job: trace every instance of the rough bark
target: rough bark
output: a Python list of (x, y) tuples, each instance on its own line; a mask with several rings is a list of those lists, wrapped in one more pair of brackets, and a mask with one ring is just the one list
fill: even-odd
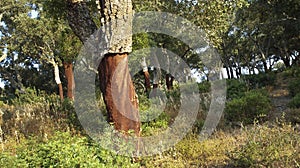
[[(127, 53), (132, 52), (132, 37), (131, 33), (132, 25), (132, 4), (131, 0), (116, 0), (108, 1), (100, 0), (101, 11), (100, 9), (101, 16), (102, 32), (106, 33), (104, 39), (107, 39), (107, 46), (104, 46), (107, 50), (104, 58), (100, 64), (99, 71), (100, 80), (103, 81), (101, 88), (109, 116), (109, 120), (114, 123), (115, 129), (127, 132), (130, 130), (134, 130), (135, 134), (139, 136), (140, 130), (140, 124), (138, 108), (138, 102), (133, 84), (130, 75), (128, 67)], [(120, 97), (117, 101), (116, 97), (112, 97), (112, 91)], [(117, 75), (117, 78), (112, 78)]]
[(64, 65), (65, 74), (67, 81), (67, 96), (70, 100), (74, 100), (74, 94), (75, 84), (74, 77), (73, 68), (73, 64), (68, 62), (65, 62)]
[(101, 32), (105, 32), (104, 33), (101, 38), (106, 41), (102, 44), (104, 49), (106, 53), (130, 53), (132, 50), (132, 19), (133, 15), (132, 4), (131, 0), (100, 0), (100, 5), (101, 9), (100, 9), (99, 13), (101, 13)]
[[(124, 69), (115, 71), (119, 62), (122, 60), (127, 60), (127, 53), (131, 52), (132, 38), (131, 36), (132, 4), (131, 0), (99, 0), (99, 4), (101, 17), (101, 27), (99, 33), (101, 39), (106, 41), (101, 41), (101, 45), (104, 49), (104, 58), (102, 59), (98, 69), (101, 82), (101, 89), (108, 113), (109, 117), (109, 121), (114, 123), (116, 129), (126, 132), (132, 128), (138, 136), (140, 131), (140, 126), (138, 108), (138, 103), (132, 81), (131, 80), (128, 68), (128, 64), (121, 66)], [(70, 26), (83, 43), (97, 30), (96, 24), (93, 21), (85, 2), (82, 0), (68, 0), (68, 18)], [(119, 99), (114, 101), (112, 91), (119, 94)], [(114, 81), (112, 79), (115, 74), (120, 77)], [(126, 102), (127, 99), (131, 100), (131, 103)], [(117, 90), (112, 90), (117, 88)], [(116, 107), (123, 107), (121, 108)]]
[(97, 30), (97, 27), (95, 23), (92, 19), (91, 14), (90, 16), (89, 10), (84, 0), (68, 0), (67, 2), (68, 14), (68, 18), (69, 24), (74, 33), (76, 34), (83, 43)]

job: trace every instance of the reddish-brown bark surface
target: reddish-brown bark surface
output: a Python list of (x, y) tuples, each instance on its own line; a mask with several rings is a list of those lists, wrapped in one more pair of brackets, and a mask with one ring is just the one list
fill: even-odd
[(102, 60), (99, 66), (99, 77), (101, 82), (100, 86), (106, 106), (108, 114), (108, 118), (109, 122), (113, 122), (115, 129), (127, 132), (130, 130), (134, 130), (136, 135), (139, 135), (140, 131), (140, 124), (138, 108), (138, 102), (132, 81), (129, 72), (128, 66), (127, 53), (121, 54), (107, 54)]
[(73, 68), (73, 64), (71, 63), (64, 63), (65, 77), (66, 75), (67, 83), (67, 97), (72, 100), (74, 100), (74, 94), (75, 84), (74, 77)]
[(144, 80), (146, 90), (144, 91), (147, 93), (149, 93), (151, 89), (150, 79), (150, 75), (148, 71), (144, 71), (144, 75), (145, 81)]
[(59, 91), (59, 95), (62, 102), (64, 99), (64, 97), (62, 84), (61, 82), (60, 84), (58, 84)]

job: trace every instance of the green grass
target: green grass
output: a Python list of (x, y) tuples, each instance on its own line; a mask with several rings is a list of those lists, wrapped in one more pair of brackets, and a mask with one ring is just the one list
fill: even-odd
[[(221, 124), (211, 137), (203, 141), (199, 141), (198, 133), (202, 126), (208, 109), (203, 107), (210, 101), (209, 96), (201, 102), (203, 113), (201, 120), (196, 121), (195, 127), (177, 144), (168, 150), (153, 156), (134, 158), (118, 155), (108, 150), (104, 149), (97, 143), (86, 136), (79, 126), (72, 103), (68, 102), (60, 103), (55, 95), (38, 94), (34, 91), (29, 91), (27, 96), (23, 95), (9, 102), (1, 101), (0, 105), (2, 113), (0, 123), (1, 127), (0, 142), (2, 149), (0, 155), (0, 167), (82, 167), (160, 167), (238, 167), (300, 167), (300, 134), (299, 129), (300, 117), (298, 96), (295, 96), (290, 106), (294, 108), (287, 111), (288, 115), (279, 122), (273, 123), (263, 121), (255, 122), (261, 118), (260, 114), (265, 114), (272, 110), (267, 90), (261, 89), (251, 90), (244, 81), (230, 80), (228, 90), (229, 98)], [(145, 97), (140, 97), (140, 109), (145, 121), (142, 124), (142, 136), (157, 135), (168, 128), (177, 113), (180, 94), (176, 90), (167, 93), (167, 98), (171, 99), (164, 110), (155, 109)], [(242, 121), (244, 126), (236, 128), (230, 127), (228, 123)], [(204, 93), (209, 91), (209, 84), (199, 85)], [(296, 70), (292, 72), (283, 72), (279, 75), (290, 73), (288, 77), (295, 78)], [(252, 77), (256, 80), (263, 80), (265, 76), (260, 77)], [(289, 86), (292, 91), (296, 89), (292, 86), (295, 82)], [(104, 104), (100, 102), (101, 108), (105, 109)]]

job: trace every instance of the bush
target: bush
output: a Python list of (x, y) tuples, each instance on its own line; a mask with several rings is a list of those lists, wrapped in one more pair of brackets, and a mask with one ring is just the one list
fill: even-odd
[(198, 88), (200, 93), (206, 93), (210, 92), (211, 87), (211, 83), (209, 81), (206, 81), (202, 82), (198, 84)]
[(294, 98), (289, 102), (288, 106), (291, 108), (300, 108), (300, 93), (299, 93), (294, 96), (296, 97), (292, 97)]
[(269, 99), (266, 95), (267, 95), (265, 91), (263, 90), (254, 90), (252, 91), (246, 92), (244, 96), (243, 97), (234, 99), (226, 103), (225, 112), (225, 117), (226, 121), (231, 122), (242, 122), (245, 124), (251, 124), (256, 119), (262, 119), (268, 114), (271, 109), (271, 103)]
[(244, 145), (238, 147), (236, 151), (230, 154), (232, 159), (234, 162), (232, 167), (299, 167), (300, 160), (300, 156), (299, 154), (300, 150), (298, 141), (300, 137), (298, 133), (294, 129), (291, 125), (282, 124), (281, 126), (267, 127), (269, 126), (261, 125), (255, 126), (251, 129), (245, 131), (247, 139)]
[(250, 88), (255, 89), (263, 87), (270, 85), (274, 85), (276, 78), (276, 74), (274, 72), (271, 72), (267, 73), (262, 73), (250, 75), (246, 75), (242, 77), (246, 82)]
[(67, 132), (63, 133), (58, 131), (52, 138), (45, 142), (42, 142), (35, 139), (30, 140), (18, 148), (17, 156), (12, 160), (19, 161), (13, 164), (7, 164), (7, 167), (11, 166), (24, 167), (101, 167), (137, 167), (140, 166), (136, 163), (132, 163), (132, 159), (127, 157), (117, 155), (105, 150), (98, 145), (90, 141), (85, 137), (77, 136), (79, 135), (74, 136)]
[(291, 96), (296, 96), (297, 93), (300, 93), (300, 78), (297, 78), (293, 80), (289, 83), (288, 88), (289, 92)]
[(286, 121), (288, 121), (295, 125), (300, 123), (300, 108), (295, 108), (297, 109), (288, 109), (288, 110), (285, 115)]
[(300, 68), (298, 66), (294, 66), (290, 68), (287, 68), (287, 69), (283, 71), (283, 75), (288, 78), (293, 77), (300, 77)]
[(4, 168), (17, 166), (21, 167), (25, 167), (26, 165), (26, 164), (25, 160), (19, 159), (11, 154), (9, 153), (0, 153), (0, 166)]
[(248, 89), (246, 84), (242, 81), (241, 81), (234, 79), (231, 79), (227, 80), (227, 95), (226, 95), (228, 100), (230, 100), (243, 97), (245, 94), (245, 93)]

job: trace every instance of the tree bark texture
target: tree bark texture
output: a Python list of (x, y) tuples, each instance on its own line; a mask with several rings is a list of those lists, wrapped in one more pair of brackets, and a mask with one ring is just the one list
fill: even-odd
[[(101, 89), (106, 106), (109, 118), (109, 121), (114, 123), (116, 129), (123, 131), (134, 130), (137, 135), (139, 135), (140, 129), (140, 125), (138, 109), (138, 103), (133, 85), (128, 68), (127, 55), (132, 49), (132, 37), (131, 33), (132, 27), (132, 4), (131, 0), (98, 0), (99, 8), (99, 12), (101, 15), (101, 26), (98, 32), (98, 37), (102, 40), (99, 45), (103, 51), (101, 53), (104, 58), (102, 59), (98, 69), (101, 82)], [(68, 18), (70, 26), (83, 43), (91, 36), (91, 35), (97, 31), (96, 25), (93, 21), (86, 4), (84, 0), (68, 0)], [(117, 93), (118, 97), (113, 97), (113, 93)], [(113, 76), (119, 76), (115, 80)], [(126, 102), (127, 98), (132, 102)], [(122, 64), (124, 60), (126, 64)]]
[(101, 24), (101, 33), (103, 33), (101, 39), (107, 40), (102, 44), (106, 54), (113, 53), (111, 54), (118, 53), (128, 53), (132, 51), (132, 19), (133, 15), (132, 4), (131, 0), (100, 0), (100, 9), (99, 13), (102, 15), (100, 20)]
[(108, 113), (108, 121), (114, 123), (115, 129), (125, 131), (134, 130), (137, 135), (139, 134), (140, 130), (140, 125), (137, 99), (132, 81), (129, 73), (128, 62), (127, 57), (129, 56), (126, 53), (122, 54), (109, 54), (104, 57), (101, 62), (99, 68), (99, 75), (101, 84), (101, 88)]
[(73, 68), (73, 64), (68, 62), (65, 62), (64, 65), (65, 74), (67, 81), (67, 96), (70, 100), (74, 100), (74, 94), (75, 84), (74, 77)]
[(89, 12), (89, 10), (84, 0), (68, 0), (67, 2), (68, 14), (68, 18), (69, 24), (74, 33), (76, 34), (83, 43), (97, 30), (97, 27), (91, 16)]

